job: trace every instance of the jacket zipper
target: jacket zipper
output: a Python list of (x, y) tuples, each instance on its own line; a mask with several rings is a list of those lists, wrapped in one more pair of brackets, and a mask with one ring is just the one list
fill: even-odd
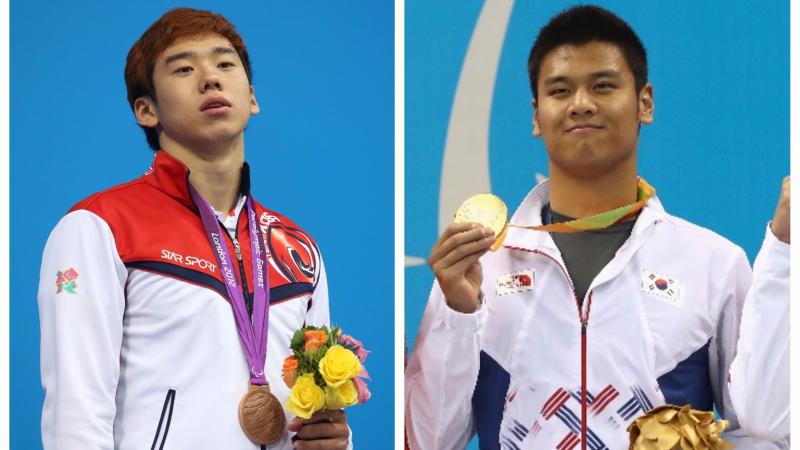
[[(248, 317), (252, 315), (253, 305), (252, 307), (253, 301), (248, 292), (247, 284), (244, 270), (240, 247), (238, 241), (238, 222), (241, 217), (241, 211), (240, 211), (235, 228), (234, 236), (232, 236), (222, 221), (218, 219), (218, 223), (225, 232), (225, 233), (232, 242), (234, 246), (236, 258), (238, 262), (242, 289), (248, 313)], [(189, 183), (189, 174), (187, 170), (186, 179), (187, 186)], [(194, 204), (196, 209), (199, 208), (192, 198), (192, 203)]]
[(538, 250), (529, 250), (513, 247), (516, 249), (531, 251), (536, 254), (542, 255), (554, 261), (561, 270), (570, 285), (576, 305), (579, 319), (581, 326), (581, 450), (587, 450), (587, 351), (587, 332), (589, 316), (591, 307), (592, 291), (588, 292), (587, 304), (584, 312), (573, 283), (567, 271), (558, 260), (546, 253)]
[(239, 268), (242, 289), (244, 296), (245, 301), (249, 316), (252, 316), (253, 306), (252, 298), (250, 297), (244, 270), (243, 265), (243, 261), (242, 257), (241, 250), (237, 237), (238, 237), (238, 228), (235, 236), (231, 238), (233, 243), (238, 264)]
[(587, 363), (587, 333), (589, 313), (591, 307), (592, 291), (589, 290), (586, 311), (585, 315), (581, 319), (581, 399), (581, 434), (582, 450), (586, 450), (587, 444)]

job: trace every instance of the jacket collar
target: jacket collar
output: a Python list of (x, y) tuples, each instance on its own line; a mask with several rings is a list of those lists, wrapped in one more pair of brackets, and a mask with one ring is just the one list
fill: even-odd
[[(544, 206), (550, 201), (550, 181), (546, 179), (531, 190), (523, 200), (510, 219), (511, 224), (530, 226), (542, 225), (541, 213)], [(503, 246), (527, 249), (543, 248), (557, 250), (555, 243), (548, 232), (536, 231), (517, 228), (509, 228)], [(667, 216), (666, 212), (657, 196), (653, 195), (642, 210), (631, 233), (632, 237), (638, 237), (649, 226), (662, 220)]]
[[(188, 179), (190, 171), (188, 167), (179, 160), (162, 150), (158, 150), (155, 155), (152, 163), (143, 177), (144, 182), (150, 185), (177, 200), (188, 208), (197, 211), (188, 189), (189, 183)], [(241, 192), (245, 195), (249, 195), (250, 191), (250, 174), (249, 165), (245, 162), (242, 167), (242, 171)]]

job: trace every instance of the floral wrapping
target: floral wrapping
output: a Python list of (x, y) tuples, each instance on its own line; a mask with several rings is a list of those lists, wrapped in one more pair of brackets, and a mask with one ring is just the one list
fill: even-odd
[(364, 348), (362, 343), (349, 335), (342, 334), (339, 327), (334, 328), (307, 326), (295, 332), (291, 341), (292, 354), (283, 361), (283, 381), (292, 389), (285, 405), (289, 411), (304, 419), (323, 409), (332, 410), (366, 402), (371, 395), (364, 380), (369, 380), (369, 376), (363, 364), (369, 352)]
[(646, 414), (634, 420), (628, 428), (630, 443), (629, 450), (730, 450), (734, 446), (722, 439), (721, 434), (728, 426), (728, 422), (724, 420), (716, 421), (713, 412), (693, 410), (687, 405), (680, 407), (673, 405), (665, 405), (654, 408)]

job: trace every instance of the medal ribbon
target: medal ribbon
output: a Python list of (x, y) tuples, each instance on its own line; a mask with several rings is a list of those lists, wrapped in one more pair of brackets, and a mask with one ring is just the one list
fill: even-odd
[(606, 228), (633, 217), (642, 209), (647, 202), (655, 193), (655, 189), (647, 183), (644, 179), (640, 177), (637, 188), (637, 201), (611, 210), (587, 217), (575, 219), (571, 221), (537, 226), (527, 226), (508, 224), (507, 227), (512, 228), (518, 228), (541, 231), (564, 233), (573, 233), (601, 229)]
[(244, 293), (238, 281), (231, 257), (224, 240), (219, 221), (213, 209), (190, 184), (189, 192), (199, 210), (208, 239), (213, 249), (227, 290), (239, 336), (250, 370), (250, 382), (255, 385), (268, 385), (264, 373), (267, 344), (269, 309), (269, 283), (266, 267), (265, 247), (259, 230), (252, 198), (249, 194), (246, 199), (251, 251), (254, 286), (252, 323), (248, 316)]

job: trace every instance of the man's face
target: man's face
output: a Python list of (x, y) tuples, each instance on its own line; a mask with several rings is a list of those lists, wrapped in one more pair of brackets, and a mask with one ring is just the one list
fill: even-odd
[(146, 105), (144, 109), (136, 106), (138, 122), (146, 126), (155, 126), (161, 130), (160, 139), (163, 146), (165, 138), (190, 148), (200, 148), (229, 143), (241, 136), (250, 116), (257, 113), (259, 109), (242, 62), (228, 39), (215, 34), (209, 34), (180, 39), (168, 47), (157, 59), (153, 73), (153, 80), (157, 101), (144, 97), (137, 101), (136, 105)]
[(563, 171), (579, 177), (589, 177), (606, 173), (621, 164), (632, 163), (634, 167), (640, 123), (651, 124), (653, 109), (652, 88), (648, 83), (640, 93), (636, 93), (634, 76), (621, 51), (616, 45), (603, 42), (592, 42), (581, 46), (563, 45), (549, 52), (542, 61), (538, 83), (538, 102), (534, 100), (534, 137), (542, 136), (551, 163)]

